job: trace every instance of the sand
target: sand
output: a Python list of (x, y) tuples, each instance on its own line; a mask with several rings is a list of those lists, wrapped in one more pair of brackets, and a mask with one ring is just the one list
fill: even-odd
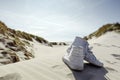
[[(66, 50), (68, 46), (58, 46), (50, 47), (40, 44), (39, 43), (35, 41), (33, 47), (34, 52), (36, 57), (33, 59), (27, 61), (17, 62), (19, 63), (10, 64), (2, 66), (0, 66), (0, 78), (1, 76), (0, 80), (74, 80), (74, 76), (73, 78), (72, 73), (69, 69), (62, 61), (62, 57), (66, 51)], [(14, 75), (15, 74), (17, 75)], [(9, 78), (11, 79), (8, 79)]]
[(62, 60), (62, 56), (66, 53), (66, 48), (67, 50), (68, 46), (58, 46), (50, 47), (40, 44), (35, 41), (34, 40), (33, 50), (35, 54), (35, 58), (27, 61), (17, 62), (19, 63), (10, 64), (2, 66), (0, 66), (0, 80), (120, 80), (120, 35), (117, 34), (113, 32), (109, 33), (108, 33), (96, 39), (95, 38), (89, 41), (90, 45), (90, 46), (94, 46), (92, 50), (97, 58), (104, 63), (104, 67), (102, 68), (97, 67), (90, 64), (87, 64), (85, 61), (85, 67), (83, 71), (75, 71), (68, 68), (67, 65), (64, 64)]

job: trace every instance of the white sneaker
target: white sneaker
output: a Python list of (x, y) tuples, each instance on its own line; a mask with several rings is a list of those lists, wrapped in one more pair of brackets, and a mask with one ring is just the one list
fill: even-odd
[(103, 65), (104, 64), (100, 62), (93, 54), (88, 47), (86, 48), (88, 48), (86, 53), (85, 54), (84, 60), (85, 60), (90, 63), (97, 66), (102, 67)]
[(81, 47), (72, 46), (70, 52), (64, 55), (66, 56), (63, 57), (63, 61), (72, 69), (77, 70), (83, 70), (84, 69), (84, 65), (83, 61), (84, 57), (83, 52), (83, 47), (79, 46)]

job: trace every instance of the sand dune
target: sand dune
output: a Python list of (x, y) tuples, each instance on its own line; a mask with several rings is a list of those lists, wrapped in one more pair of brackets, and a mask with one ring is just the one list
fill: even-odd
[[(16, 76), (12, 74), (16, 73), (18, 74), (22, 77), (18, 77), (21, 78), (23, 80), (72, 80), (75, 78), (72, 75), (72, 73), (66, 65), (62, 62), (62, 58), (63, 54), (65, 51), (67, 47), (58, 47), (52, 48), (47, 46), (41, 45), (40, 44), (36, 42), (34, 49), (35, 49), (37, 53), (36, 54), (37, 57), (34, 59), (33, 59), (26, 61), (16, 63), (3, 66), (0, 67), (0, 72), (1, 70), (0, 75), (2, 77), (7, 77), (11, 78), (11, 76), (15, 77)], [(7, 78), (0, 78), (0, 80), (7, 80)], [(11, 80), (19, 80), (21, 79), (14, 78)], [(58, 51), (59, 49), (59, 53)]]
[(19, 63), (9, 64), (4, 66), (0, 66), (0, 80), (118, 80), (120, 79), (119, 75), (120, 77), (120, 46), (119, 48), (120, 42), (120, 37), (118, 34), (114, 33), (110, 33), (106, 34), (97, 39), (93, 39), (89, 41), (91, 47), (92, 45), (93, 47), (93, 49), (92, 49), (95, 55), (98, 59), (104, 63), (104, 67), (103, 68), (99, 68), (90, 64), (87, 64), (85, 61), (85, 69), (82, 71), (77, 71), (71, 70), (64, 64), (62, 60), (62, 56), (66, 53), (66, 48), (67, 50), (68, 46), (59, 46), (49, 47), (44, 45), (40, 45), (40, 44), (34, 41), (33, 50), (35, 53), (36, 58), (27, 61), (17, 62)]
[(93, 46), (93, 51), (95, 54), (99, 59), (100, 60), (104, 63), (104, 66), (105, 68), (108, 72), (106, 75), (107, 80), (118, 80), (120, 79), (119, 75), (120, 77), (120, 35), (117, 33), (113, 32), (109, 32), (96, 39), (93, 39), (89, 41), (90, 45)]

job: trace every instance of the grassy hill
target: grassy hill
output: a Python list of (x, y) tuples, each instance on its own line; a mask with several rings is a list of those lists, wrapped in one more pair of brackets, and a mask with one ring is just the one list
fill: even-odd
[(18, 61), (28, 60), (35, 57), (33, 52), (32, 51), (32, 46), (31, 41), (32, 43), (34, 39), (35, 40), (39, 43), (46, 44), (48, 45), (49, 43), (48, 41), (41, 37), (36, 36), (28, 33), (12, 29), (8, 28), (4, 23), (0, 21), (0, 65), (2, 65), (11, 63), (20, 62)]
[(104, 25), (101, 27), (96, 31), (87, 36), (86, 36), (83, 38), (87, 40), (92, 38), (93, 37), (99, 37), (107, 32), (109, 32), (113, 31), (119, 33), (120, 33), (120, 24), (118, 23), (114, 23), (112, 24), (108, 24)]
[(42, 43), (48, 43), (48, 41), (41, 37), (36, 36), (25, 32), (20, 31), (16, 31), (16, 30), (8, 28), (4, 23), (0, 21), (0, 33), (6, 36), (10, 36), (14, 38), (18, 37), (21, 38), (31, 41), (33, 40), (31, 39), (34, 39), (39, 42)]

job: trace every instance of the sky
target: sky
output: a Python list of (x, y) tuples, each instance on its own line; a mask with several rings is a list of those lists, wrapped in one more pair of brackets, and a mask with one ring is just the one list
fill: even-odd
[(77, 36), (83, 37), (93, 32), (102, 26), (108, 23), (113, 23), (120, 22), (120, 0), (0, 0), (0, 20), (3, 22), (10, 28), (27, 32), (44, 38), (48, 40), (49, 41), (73, 41), (73, 39)]

